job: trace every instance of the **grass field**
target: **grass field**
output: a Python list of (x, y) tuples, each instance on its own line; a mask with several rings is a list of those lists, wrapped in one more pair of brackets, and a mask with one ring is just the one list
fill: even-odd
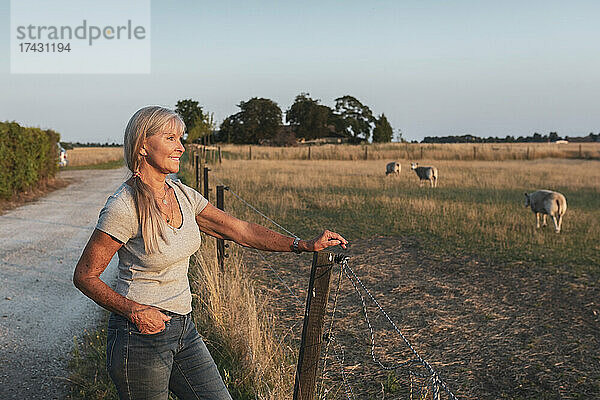
[[(399, 177), (384, 177), (386, 159), (371, 153), (376, 160), (277, 160), (273, 154), (260, 160), (229, 160), (211, 166), (211, 185), (221, 182), (276, 221), (302, 237), (312, 237), (325, 227), (342, 233), (353, 243), (349, 251), (355, 269), (411, 340), (446, 379), (460, 398), (510, 399), (589, 398), (600, 396), (600, 358), (594, 349), (600, 345), (600, 314), (597, 301), (600, 258), (600, 161), (576, 159), (506, 160), (502, 161), (422, 160), (420, 164), (438, 166), (441, 181), (438, 188), (420, 187), (415, 174), (407, 168), (409, 160), (401, 159), (403, 171)], [(409, 378), (397, 372), (381, 374), (369, 361), (369, 342), (351, 286), (341, 288), (338, 319), (342, 325), (336, 336), (345, 340), (346, 379), (353, 384), (359, 398), (408, 398)], [(294, 349), (297, 343), (302, 312), (258, 257), (241, 251), (242, 257), (257, 277), (257, 284), (270, 299), (267, 311), (277, 316), (280, 335), (293, 330), (286, 340)], [(534, 214), (523, 206), (523, 193), (539, 189), (555, 189), (565, 194), (569, 205), (561, 234), (555, 234), (550, 226), (536, 231)], [(289, 254), (268, 256), (271, 263), (303, 299), (310, 261), (291, 258)], [(375, 326), (383, 359), (407, 358), (389, 328), (378, 319)], [(269, 226), (268, 222), (230, 195), (226, 194), (226, 209), (237, 216)], [(330, 364), (324, 376), (330, 387), (328, 398), (345, 398), (341, 377)]]
[[(404, 161), (401, 176), (385, 176), (385, 161), (228, 161), (221, 165), (213, 167), (214, 175), (243, 197), (304, 237), (315, 235), (320, 228), (335, 229), (353, 240), (383, 235), (420, 237), (425, 248), (433, 251), (456, 255), (466, 253), (497, 262), (534, 262), (548, 266), (559, 266), (570, 270), (597, 273), (600, 260), (600, 235), (600, 161), (546, 159), (531, 161), (423, 161), (421, 165), (436, 165), (440, 175), (438, 188), (420, 187), (416, 176)], [(534, 230), (535, 219), (532, 212), (524, 207), (524, 193), (539, 189), (558, 190), (567, 197), (568, 209), (561, 234), (555, 234), (551, 228)], [(231, 206), (236, 213), (247, 214), (243, 207), (232, 201)]]
[[(274, 149), (259, 160), (243, 160), (247, 147), (227, 148), (226, 157), (237, 152), (240, 159), (211, 165), (211, 187), (220, 182), (299, 236), (309, 238), (325, 227), (342, 233), (353, 243), (347, 252), (352, 267), (420, 353), (434, 366), (459, 398), (501, 399), (587, 399), (600, 397), (600, 319), (598, 278), (600, 274), (600, 161), (589, 159), (548, 159), (489, 161), (452, 159), (449, 155), (437, 154), (445, 160), (420, 160), (439, 168), (439, 188), (420, 187), (415, 174), (407, 168), (409, 160), (399, 157), (403, 169), (400, 177), (384, 176), (386, 159), (370, 149), (370, 160), (280, 160), (282, 149)], [(195, 302), (196, 321), (235, 399), (287, 399), (291, 396), (303, 309), (289, 294), (258, 255), (232, 245), (225, 273), (215, 265), (213, 240), (208, 238), (191, 267), (190, 275)], [(340, 370), (353, 389), (355, 398), (405, 399), (410, 398), (410, 379), (401, 369), (391, 372), (377, 370), (371, 360), (368, 330), (352, 286), (344, 279), (340, 285), (334, 333), (337, 344), (331, 348), (320, 391), (328, 399), (347, 399)], [(523, 206), (524, 192), (542, 188), (558, 190), (567, 196), (568, 207), (561, 234), (555, 234), (550, 226), (536, 231), (534, 214)], [(309, 255), (267, 254), (267, 262), (303, 301), (310, 269)], [(406, 360), (410, 355), (371, 305), (367, 305), (377, 340), (376, 354), (386, 364)], [(96, 364), (103, 351), (101, 342), (75, 358), (80, 374), (73, 375), (77, 382), (95, 380), (103, 366), (88, 369), (83, 359)], [(234, 215), (275, 228), (226, 191), (225, 208)], [(104, 381), (87, 388), (80, 384), (74, 387), (73, 398), (98, 398), (110, 391)], [(185, 163), (181, 176), (192, 186), (193, 173)], [(334, 348), (345, 353), (342, 365), (330, 356)], [(327, 325), (332, 321), (331, 300)]]
[(122, 166), (123, 154), (123, 147), (79, 147), (67, 151), (68, 164), (68, 168), (72, 168), (95, 165), (102, 165), (106, 168), (116, 168), (114, 167), (109, 167), (120, 160)]

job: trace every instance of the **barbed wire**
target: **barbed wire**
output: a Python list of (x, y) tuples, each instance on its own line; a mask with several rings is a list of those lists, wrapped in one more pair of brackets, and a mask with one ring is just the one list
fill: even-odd
[[(367, 288), (348, 264), (349, 257), (344, 256), (340, 259), (340, 275), (336, 292), (330, 328), (326, 336), (327, 343), (323, 371), (325, 369), (329, 344), (333, 343), (334, 356), (340, 365), (344, 389), (347, 399), (355, 399), (352, 388), (346, 378), (344, 367), (344, 351), (341, 347), (342, 357), (340, 361), (336, 346), (335, 338), (332, 332), (335, 316), (336, 307), (342, 272), (348, 278), (356, 292), (360, 297), (363, 313), (369, 329), (371, 341), (371, 358), (382, 370), (395, 370), (399, 368), (418, 363), (428, 371), (428, 375), (418, 373), (409, 369), (409, 375), (411, 379), (411, 399), (412, 397), (412, 376), (430, 380), (433, 399), (438, 399), (440, 386), (453, 400), (457, 400), (456, 396), (452, 393), (430, 364), (419, 354)], [(385, 366), (375, 355), (375, 337), (374, 330), (369, 318), (364, 296), (359, 289), (359, 285), (392, 326), (394, 330), (400, 337), (416, 358), (399, 363), (393, 366)], [(297, 238), (296, 235), (263, 213), (218, 179), (215, 179), (241, 202), (258, 214), (285, 232)], [(301, 304), (303, 303), (299, 298), (258, 250), (255, 250), (292, 296)]]
[[(429, 372), (429, 376), (432, 381), (431, 385), (434, 399), (438, 396), (439, 386), (454, 400), (457, 400), (456, 396), (450, 391), (446, 384), (439, 376), (430, 364), (419, 354), (382, 307), (358, 277), (348, 264), (349, 257), (344, 257), (341, 262), (345, 274), (354, 286), (355, 290), (360, 297), (366, 321), (369, 327), (371, 338), (371, 354), (374, 362), (380, 366), (383, 370), (394, 370), (400, 367), (408, 365), (417, 361)], [(375, 356), (375, 346), (374, 331), (369, 319), (364, 298), (358, 288), (357, 283), (377, 307), (411, 351), (417, 360), (411, 360), (398, 364), (393, 367), (389, 367), (382, 364)], [(413, 373), (417, 376), (421, 374)]]
[[(328, 338), (329, 342), (333, 343), (332, 347), (334, 352), (334, 356), (340, 367), (340, 372), (342, 379), (342, 386), (344, 387), (344, 391), (347, 399), (350, 400), (355, 399), (354, 393), (351, 386), (346, 378), (346, 374), (344, 365), (345, 361), (345, 353), (343, 348), (339, 345), (337, 343), (333, 335)], [(340, 348), (341, 356), (341, 360), (336, 349), (336, 344)]]
[[(333, 334), (332, 332), (335, 320), (335, 313), (336, 313), (338, 297), (341, 285), (342, 271), (343, 268), (340, 266), (337, 283), (331, 315), (331, 319), (329, 328), (327, 332), (324, 337), (327, 343), (324, 354), (324, 359), (322, 371), (324, 372), (326, 370), (327, 364), (329, 347), (332, 342)], [(321, 374), (320, 384), (321, 388), (320, 391), (319, 398), (322, 398), (322, 394), (324, 390), (323, 379), (323, 374)]]
[(288, 230), (266, 215), (259, 210), (236, 193), (228, 186), (226, 185), (218, 179), (216, 179), (222, 186), (226, 186), (228, 191), (233, 194), (236, 198), (248, 207), (267, 220), (285, 232), (294, 237), (299, 237), (292, 232)]
[[(274, 224), (287, 233), (293, 235), (291, 236), (297, 237), (296, 235), (267, 216), (249, 203), (231, 189), (231, 188), (215, 177), (215, 178), (222, 186), (227, 187), (228, 192), (232, 193), (237, 199), (257, 213)], [(253, 249), (262, 259), (269, 268), (274, 274), (279, 281), (287, 290), (296, 301), (302, 305), (304, 305), (302, 301), (295, 293), (286, 283), (279, 274), (271, 265), (261, 252), (257, 249)]]
[(253, 249), (262, 259), (269, 268), (275, 275), (280, 282), (288, 291), (300, 305), (303, 305), (304, 303), (285, 282), (280, 276), (277, 272), (270, 264), (264, 256), (259, 250), (255, 249)]

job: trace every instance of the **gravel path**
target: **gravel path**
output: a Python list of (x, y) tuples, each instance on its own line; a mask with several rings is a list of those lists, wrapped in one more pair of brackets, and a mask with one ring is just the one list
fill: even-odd
[[(54, 192), (35, 202), (11, 211), (0, 218), (0, 399), (61, 399), (66, 393), (67, 364), (74, 336), (80, 337), (84, 329), (96, 327), (102, 310), (72, 285), (72, 271), (96, 223), (99, 212), (108, 196), (113, 193), (126, 177), (126, 169), (105, 170), (65, 171), (60, 173), (60, 177), (72, 181), (69, 186)], [(116, 256), (102, 276), (105, 281), (114, 279)]]

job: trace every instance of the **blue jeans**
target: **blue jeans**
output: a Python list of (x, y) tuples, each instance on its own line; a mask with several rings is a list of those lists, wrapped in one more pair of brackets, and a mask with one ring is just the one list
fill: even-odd
[(120, 399), (168, 400), (169, 389), (181, 400), (196, 399), (231, 399), (217, 368), (203, 341), (198, 333), (192, 320), (191, 314), (185, 315), (166, 313), (173, 318), (166, 322), (166, 328), (161, 332), (149, 335), (140, 333), (135, 324), (120, 315), (112, 313), (109, 318), (107, 340), (107, 367), (109, 374), (117, 389)]

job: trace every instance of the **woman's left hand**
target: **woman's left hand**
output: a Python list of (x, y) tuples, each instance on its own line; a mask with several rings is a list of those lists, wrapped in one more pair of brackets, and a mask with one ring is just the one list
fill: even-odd
[(306, 246), (305, 251), (309, 251), (313, 252), (320, 251), (331, 246), (340, 245), (344, 250), (349, 242), (339, 234), (328, 230), (325, 230), (323, 233), (311, 240), (306, 241)]

